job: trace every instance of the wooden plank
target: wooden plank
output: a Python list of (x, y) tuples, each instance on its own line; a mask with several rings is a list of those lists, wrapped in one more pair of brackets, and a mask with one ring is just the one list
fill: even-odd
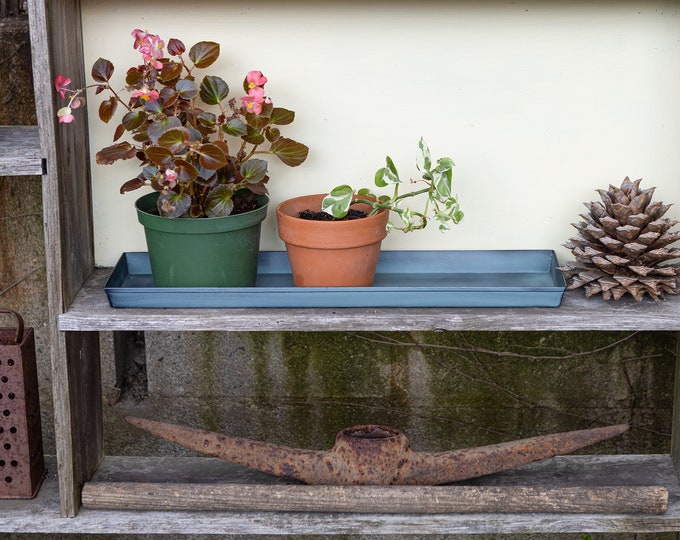
[(38, 126), (0, 126), (0, 176), (43, 175), (42, 156)]
[(28, 7), (32, 52), (34, 84), (40, 143), (46, 163), (46, 170), (43, 176), (43, 204), (48, 295), (48, 312), (52, 374), (56, 448), (58, 461), (62, 514), (72, 516), (77, 512), (80, 499), (80, 487), (96, 469), (102, 457), (100, 383), (98, 379), (98, 344), (92, 335), (72, 334), (67, 338), (57, 327), (57, 317), (71, 301), (93, 267), (92, 223), (90, 197), (87, 126), (86, 122), (65, 126), (57, 123), (53, 82), (56, 73), (68, 75), (77, 87), (85, 82), (80, 29), (80, 5), (78, 0), (28, 0)]
[[(179, 535), (183, 534), (296, 536), (305, 535), (396, 535), (405, 540), (439, 535), (525, 533), (531, 531), (545, 534), (594, 532), (630, 533), (643, 532), (664, 532), (680, 530), (680, 489), (669, 455), (564, 456), (484, 479), (483, 485), (496, 486), (553, 482), (562, 486), (603, 486), (620, 482), (625, 485), (659, 485), (667, 487), (670, 494), (668, 511), (663, 514), (569, 514), (535, 513), (507, 514), (501, 513), (371, 514), (309, 512), (136, 511), (82, 509), (74, 519), (60, 517), (54, 461), (48, 457), (48, 476), (36, 499), (24, 501), (12, 500), (0, 501), (0, 532), (66, 535), (71, 534), (96, 534)], [(96, 475), (95, 481), (133, 481), (138, 480), (219, 483), (225, 480), (247, 483), (268, 481), (261, 474), (218, 460), (205, 458), (151, 457), (106, 457)], [(268, 477), (274, 489), (281, 480)]]
[(663, 486), (607, 486), (594, 488), (585, 486), (559, 488), (524, 486), (366, 486), (286, 485), (273, 488), (269, 485), (215, 484), (139, 483), (89, 482), (82, 489), (82, 507), (98, 509), (183, 511), (244, 511), (267, 512), (272, 511), (378, 513), (390, 514), (483, 513), (643, 513), (662, 514), (668, 509), (668, 490)]
[(266, 309), (118, 309), (110, 307), (103, 288), (111, 269), (99, 269), (94, 272), (67, 311), (59, 317), (59, 329), (68, 331), (163, 330), (262, 331), (335, 331), (339, 330), (368, 331), (416, 330), (427, 331), (452, 330), (513, 331), (589, 331), (680, 330), (680, 296), (670, 296), (663, 302), (625, 300), (606, 302), (599, 299), (586, 299), (581, 291), (566, 291), (561, 307), (557, 308), (329, 308)]

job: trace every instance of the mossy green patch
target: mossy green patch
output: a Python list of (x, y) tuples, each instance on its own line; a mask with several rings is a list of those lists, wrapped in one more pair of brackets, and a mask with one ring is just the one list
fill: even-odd
[[(215, 332), (200, 332), (199, 351), (197, 358), (197, 369), (200, 369), (201, 393), (205, 396), (213, 396), (217, 395), (218, 390), (216, 386), (219, 384), (219, 373), (217, 372), (218, 360), (220, 338), (219, 333)], [(209, 404), (211, 400), (207, 400), (201, 412), (201, 420), (206, 429), (213, 431), (218, 431), (221, 425), (220, 416), (218, 410)]]

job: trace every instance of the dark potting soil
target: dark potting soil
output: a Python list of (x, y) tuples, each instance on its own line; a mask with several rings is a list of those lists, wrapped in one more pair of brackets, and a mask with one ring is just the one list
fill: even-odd
[(302, 219), (320, 221), (337, 221), (361, 219), (367, 217), (368, 213), (355, 209), (350, 209), (344, 218), (336, 218), (325, 212), (318, 211), (316, 212), (308, 209), (300, 212), (298, 216)]
[(253, 197), (234, 197), (233, 199), (234, 207), (230, 215), (240, 214), (254, 210), (258, 208), (256, 201)]

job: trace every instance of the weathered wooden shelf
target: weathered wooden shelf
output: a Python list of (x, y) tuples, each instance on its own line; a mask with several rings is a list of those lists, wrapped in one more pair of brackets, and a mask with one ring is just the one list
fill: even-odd
[[(87, 124), (83, 122), (63, 131), (57, 125), (53, 84), (58, 69), (79, 81), (87, 80), (82, 47), (80, 0), (28, 0), (38, 127), (0, 127), (0, 175), (42, 175), (48, 298), (48, 315), (57, 460), (48, 461), (49, 474), (36, 499), (28, 501), (0, 501), (0, 532), (65, 535), (94, 533), (154, 535), (188, 534), (223, 535), (391, 535), (416, 538), (428, 535), (502, 533), (659, 532), (680, 531), (680, 486), (675, 472), (680, 463), (680, 438), (677, 427), (680, 415), (680, 379), (676, 382), (673, 445), (669, 455), (637, 456), (567, 456), (481, 480), (485, 482), (585, 486), (619, 485), (626, 486), (659, 485), (669, 489), (669, 506), (665, 514), (354, 514), (348, 513), (101, 510), (80, 507), (82, 485), (99, 481), (195, 482), (231, 478), (230, 466), (202, 458), (145, 458), (105, 457), (98, 331), (291, 331), (396, 330), (449, 331), (680, 331), (680, 298), (672, 297), (664, 302), (604, 302), (598, 299), (586, 300), (580, 291), (566, 293), (560, 308), (278, 309), (112, 309), (102, 288), (110, 270), (95, 269)], [(115, 2), (101, 1), (102, 17)]]
[(43, 175), (43, 162), (39, 139), (39, 131), (38, 126), (0, 126), (0, 176), (10, 176)]
[(343, 308), (163, 309), (110, 308), (103, 286), (112, 269), (96, 269), (78, 293), (70, 307), (59, 318), (59, 329), (63, 331), (116, 331), (120, 330), (161, 331), (165, 330), (208, 331), (299, 331), (302, 327), (307, 331), (374, 331), (378, 330), (431, 331), (447, 330), (452, 331), (583, 331), (594, 330), (609, 331), (626, 330), (680, 331), (680, 297), (670, 296), (663, 302), (623, 300), (616, 302), (606, 302), (598, 298), (586, 299), (582, 291), (567, 291), (559, 308)]
[[(351, 513), (190, 511), (100, 510), (82, 508), (74, 519), (60, 517), (54, 458), (48, 460), (49, 474), (37, 498), (30, 501), (0, 501), (0, 531), (18, 533), (92, 534), (101, 532), (125, 534), (238, 534), (285, 535), (395, 534), (413, 536), (478, 533), (496, 534), (532, 531), (539, 533), (572, 532), (663, 532), (680, 530), (680, 488), (669, 455), (627, 455), (623, 456), (563, 456), (468, 483), (479, 485), (511, 486), (516, 485), (565, 487), (569, 486), (648, 485), (665, 486), (669, 491), (668, 511), (663, 514), (394, 514), (355, 514)], [(212, 483), (231, 482), (244, 484), (269, 483), (274, 490), (282, 480), (212, 458), (140, 457), (106, 457), (91, 481)]]

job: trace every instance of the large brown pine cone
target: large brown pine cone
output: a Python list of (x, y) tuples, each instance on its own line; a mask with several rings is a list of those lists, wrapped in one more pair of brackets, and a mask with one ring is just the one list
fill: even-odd
[(585, 221), (572, 224), (579, 233), (563, 245), (570, 249), (577, 260), (568, 262), (560, 269), (565, 276), (569, 289), (584, 287), (587, 298), (600, 293), (605, 300), (613, 299), (618, 300), (627, 293), (640, 302), (646, 293), (655, 300), (663, 299), (664, 293), (677, 294), (680, 263), (668, 262), (680, 258), (680, 249), (667, 247), (680, 238), (680, 233), (669, 230), (679, 222), (663, 217), (671, 206), (658, 202), (651, 203), (654, 187), (642, 191), (639, 187), (641, 180), (632, 181), (626, 176), (620, 188), (610, 185), (608, 190), (597, 190), (603, 202), (584, 203), (589, 212), (580, 215)]

